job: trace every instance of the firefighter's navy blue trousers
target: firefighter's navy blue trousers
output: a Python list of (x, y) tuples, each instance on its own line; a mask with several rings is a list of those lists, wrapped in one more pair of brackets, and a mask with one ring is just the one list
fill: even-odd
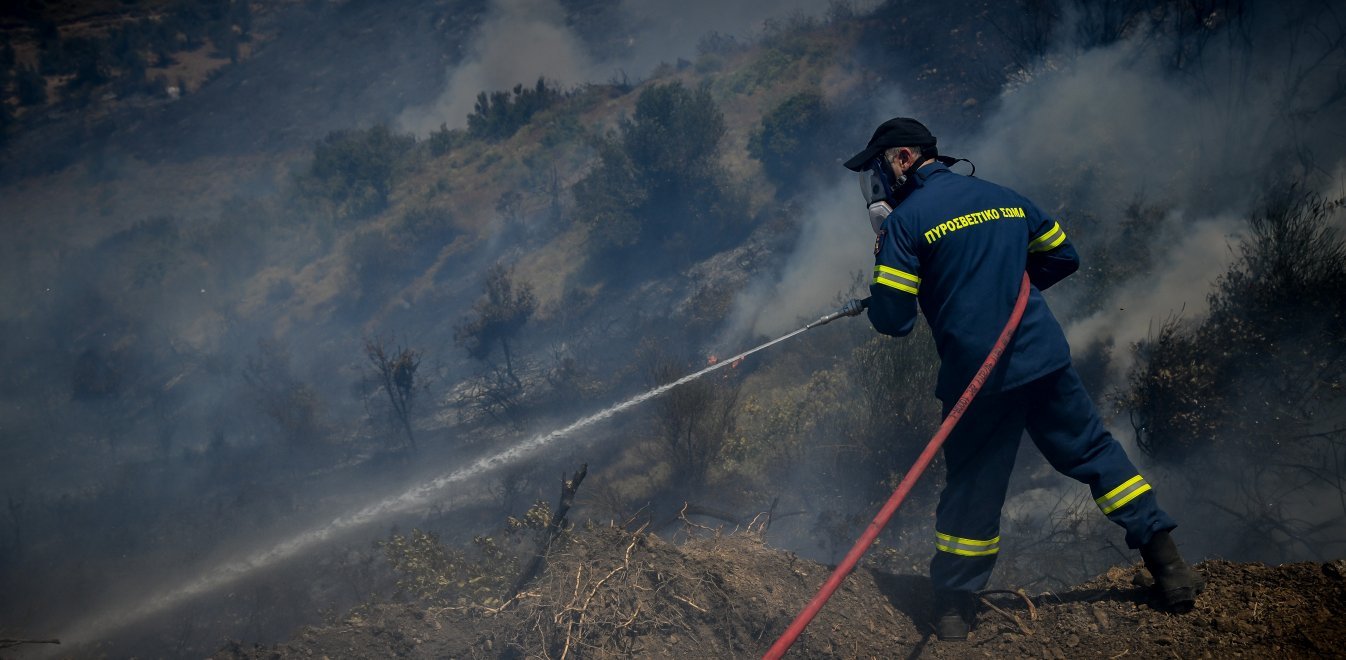
[[(1158, 532), (1173, 529), (1177, 524), (1159, 508), (1154, 494), (1120, 446), (1103, 425), (1095, 407), (1071, 365), (1022, 386), (998, 393), (983, 392), (975, 399), (943, 446), (948, 478), (938, 506), (936, 525), (936, 549), (929, 573), (936, 593), (981, 591), (987, 585), (999, 551), (999, 522), (1009, 480), (1024, 429), (1056, 470), (1088, 485), (1100, 509), (1113, 521), (1126, 529), (1126, 545), (1136, 549)], [(945, 403), (945, 416), (953, 405)]]

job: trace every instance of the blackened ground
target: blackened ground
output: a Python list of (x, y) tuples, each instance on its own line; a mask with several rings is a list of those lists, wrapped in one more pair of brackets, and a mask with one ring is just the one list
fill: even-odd
[[(216, 659), (326, 657), (492, 658), (499, 657), (760, 657), (827, 576), (829, 568), (765, 546), (752, 534), (695, 538), (677, 545), (651, 534), (601, 527), (575, 532), (552, 551), (545, 574), (517, 599), (500, 609), (427, 607), (414, 604), (380, 604), (359, 608), (334, 625), (306, 629), (291, 641), (267, 649), (234, 644), (218, 653)], [(1193, 611), (1180, 616), (1151, 609), (1144, 590), (1136, 585), (1138, 567), (1117, 567), (1087, 583), (1061, 593), (988, 595), (971, 640), (957, 643), (937, 641), (930, 633), (928, 579), (914, 575), (893, 575), (862, 568), (851, 575), (789, 653), (794, 658), (918, 657), (925, 658), (1012, 657), (1074, 658), (1251, 656), (1256, 657), (1322, 657), (1340, 654), (1346, 645), (1346, 560), (1324, 564), (1300, 563), (1275, 567), (1210, 560), (1199, 565), (1210, 583)]]

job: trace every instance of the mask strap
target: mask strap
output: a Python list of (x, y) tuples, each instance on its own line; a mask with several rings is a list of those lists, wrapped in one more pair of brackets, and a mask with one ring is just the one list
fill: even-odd
[(949, 156), (940, 155), (935, 157), (935, 160), (948, 167), (954, 166), (957, 162), (968, 162), (971, 167), (971, 172), (966, 176), (975, 176), (975, 164), (967, 158), (956, 158)]

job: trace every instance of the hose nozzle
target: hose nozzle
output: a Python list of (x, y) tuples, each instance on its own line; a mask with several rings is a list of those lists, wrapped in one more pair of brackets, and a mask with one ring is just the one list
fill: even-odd
[(870, 298), (861, 299), (853, 299), (844, 304), (841, 308), (829, 314), (823, 316), (806, 326), (806, 330), (826, 324), (832, 321), (845, 316), (857, 316), (867, 308), (869, 304)]

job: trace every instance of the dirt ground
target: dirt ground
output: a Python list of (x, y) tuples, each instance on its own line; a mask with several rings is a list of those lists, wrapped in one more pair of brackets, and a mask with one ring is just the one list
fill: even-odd
[[(359, 608), (335, 625), (306, 629), (291, 641), (269, 648), (232, 645), (216, 654), (217, 659), (393, 657), (411, 658), (760, 657), (826, 577), (829, 568), (765, 546), (752, 534), (695, 539), (676, 545), (653, 535), (599, 527), (574, 534), (553, 549), (545, 573), (503, 608), (432, 608), (411, 604), (381, 604)], [(1194, 611), (1178, 616), (1150, 608), (1139, 567), (1120, 567), (1066, 592), (1025, 595), (1001, 593), (986, 594), (972, 639), (955, 643), (935, 640), (927, 623), (930, 604), (925, 576), (887, 574), (861, 568), (852, 574), (792, 649), (788, 658), (906, 658), (1340, 657), (1346, 650), (1346, 560), (1324, 564), (1302, 563), (1275, 567), (1210, 560), (1199, 565), (1209, 582)]]

